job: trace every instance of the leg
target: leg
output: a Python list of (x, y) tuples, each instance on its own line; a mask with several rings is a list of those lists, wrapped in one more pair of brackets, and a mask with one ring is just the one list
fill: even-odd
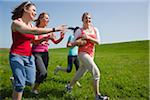
[(38, 53), (34, 55), (35, 57), (36, 71), (37, 69), (36, 79), (36, 83), (40, 83), (44, 81), (42, 80), (44, 80), (46, 75), (47, 75), (47, 71), (44, 63), (42, 58), (42, 54)]
[(21, 100), (23, 92), (25, 85), (25, 77), (26, 75), (24, 67), (25, 69), (24, 65), (24, 62), (22, 56), (14, 54), (10, 54), (9, 58), (10, 62), (10, 65), (13, 73), (14, 81), (14, 85), (13, 83), (14, 87), (12, 95), (12, 99), (15, 100)]
[(21, 100), (23, 92), (16, 92), (14, 88), (12, 96), (12, 100)]
[(73, 87), (77, 80), (78, 80), (82, 77), (86, 70), (86, 67), (82, 65), (81, 65), (73, 78), (70, 83), (70, 86)]
[(93, 84), (95, 95), (100, 95), (99, 90), (99, 83), (100, 75), (99, 70), (92, 57), (86, 53), (82, 52), (83, 53), (80, 53), (79, 57), (84, 65), (85, 66), (86, 66), (91, 73), (94, 79), (93, 82)]
[(62, 68), (61, 66), (57, 66), (55, 70), (54, 69), (54, 74), (55, 74), (59, 71), (61, 71), (69, 73), (71, 72), (73, 64), (73, 60), (72, 56), (68, 56), (68, 62), (67, 60), (68, 64), (68, 67), (66, 68)]
[(73, 56), (68, 56), (68, 66), (66, 71), (69, 73), (72, 71), (73, 61)]
[(76, 72), (78, 70), (79, 66), (79, 61), (78, 56), (75, 56), (74, 60), (74, 64), (76, 68)]
[[(47, 71), (44, 63), (42, 58), (42, 54), (38, 53), (34, 53), (35, 58), (36, 70), (36, 79), (35, 84), (32, 90), (33, 93), (38, 94), (38, 89), (40, 85), (40, 82), (41, 84), (47, 75)], [(34, 91), (35, 91), (35, 92), (34, 93)]]

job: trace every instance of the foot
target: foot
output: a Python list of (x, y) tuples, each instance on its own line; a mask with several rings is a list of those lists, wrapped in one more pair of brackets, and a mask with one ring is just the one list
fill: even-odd
[(34, 89), (33, 90), (32, 88), (31, 93), (38, 95), (39, 93), (39, 91)]
[(10, 77), (10, 80), (12, 84), (13, 87), (14, 85), (14, 77)]
[(65, 87), (67, 92), (70, 94), (71, 94), (72, 88), (70, 85), (71, 84), (67, 84)]
[(79, 88), (81, 88), (81, 85), (78, 80), (76, 83)]
[(60, 68), (60, 66), (57, 66), (54, 71), (54, 75), (56, 75)]
[(96, 95), (96, 100), (109, 100), (109, 97), (108, 96), (104, 96), (98, 95), (97, 97)]

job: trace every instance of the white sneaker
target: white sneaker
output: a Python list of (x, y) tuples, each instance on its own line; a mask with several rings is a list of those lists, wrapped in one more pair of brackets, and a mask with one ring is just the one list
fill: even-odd
[(80, 83), (79, 82), (78, 80), (76, 83), (79, 88), (81, 88), (82, 87)]
[(10, 80), (12, 84), (13, 87), (14, 85), (14, 77), (10, 77)]
[(96, 98), (96, 100), (109, 100), (109, 98), (110, 97), (106, 96), (97, 95)]
[(58, 71), (59, 71), (61, 67), (59, 66), (57, 66), (54, 71), (54, 75), (56, 75)]
[(71, 94), (72, 88), (70, 85), (71, 84), (67, 84), (65, 87), (67, 92), (70, 94)]
[(31, 92), (32, 93), (38, 95), (39, 93), (39, 91), (37, 90), (32, 89)]

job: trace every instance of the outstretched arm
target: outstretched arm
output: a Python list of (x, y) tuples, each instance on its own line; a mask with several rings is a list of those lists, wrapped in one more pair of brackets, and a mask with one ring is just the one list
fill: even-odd
[(66, 29), (66, 25), (62, 25), (54, 28), (44, 28), (30, 27), (24, 23), (20, 21), (16, 20), (14, 20), (11, 26), (12, 30), (13, 31), (17, 31), (23, 34), (38, 34), (36, 35), (40, 34), (44, 34), (55, 31), (61, 31), (65, 29)]

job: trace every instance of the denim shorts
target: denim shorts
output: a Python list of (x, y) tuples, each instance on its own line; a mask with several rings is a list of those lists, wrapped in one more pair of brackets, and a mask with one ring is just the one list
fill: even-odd
[(23, 90), (25, 86), (25, 85), (29, 85), (29, 86), (34, 84), (35, 80), (36, 69), (35, 66), (34, 57), (32, 56), (23, 56), (16, 54), (12, 54), (12, 52), (9, 56), (10, 64), (12, 71), (14, 79), (14, 86), (16, 91), (19, 92), (23, 92)]

